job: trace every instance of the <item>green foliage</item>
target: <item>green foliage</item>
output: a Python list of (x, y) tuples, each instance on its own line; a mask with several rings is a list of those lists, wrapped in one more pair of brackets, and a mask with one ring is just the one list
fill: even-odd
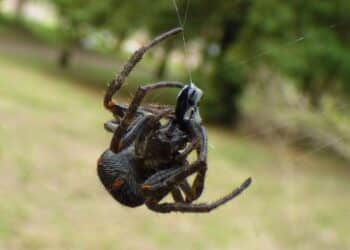
[(50, 2), (55, 5), (59, 17), (58, 34), (59, 42), (62, 49), (58, 60), (60, 67), (67, 67), (69, 63), (74, 48), (79, 46), (82, 39), (91, 33), (95, 29), (105, 27), (113, 13), (115, 7), (117, 7), (117, 2), (110, 0), (103, 1), (87, 0), (53, 0)]
[(110, 8), (113, 1), (77, 0), (53, 0), (60, 18), (59, 26), (61, 31), (62, 40), (68, 43), (73, 43), (81, 39), (88, 32), (89, 28), (101, 26), (106, 23), (107, 19)]
[[(189, 29), (200, 35), (209, 43), (215, 43), (219, 45), (221, 53), (213, 62), (213, 69), (208, 77), (212, 86), (205, 92), (209, 95), (206, 112), (211, 119), (229, 122), (238, 118), (238, 103), (240, 95), (246, 86), (247, 76), (254, 74), (254, 70), (263, 65), (268, 66), (271, 70), (291, 77), (300, 90), (306, 93), (314, 107), (319, 107), (324, 93), (342, 93), (346, 90), (349, 95), (350, 70), (348, 66), (350, 61), (349, 38), (349, 33), (346, 28), (350, 18), (346, 13), (350, 13), (350, 4), (346, 0), (309, 2), (301, 1), (286, 1), (269, 0), (265, 1), (222, 1), (194, 3), (191, 9), (191, 21), (187, 24)], [(246, 61), (247, 57), (249, 62), (249, 69), (239, 61)], [(192, 24), (197, 27), (192, 28)]]
[[(254, 64), (258, 66), (262, 64), (267, 65), (273, 70), (286, 74), (294, 78), (300, 89), (309, 95), (312, 103), (318, 106), (323, 94), (328, 91), (350, 89), (347, 84), (350, 73), (346, 66), (350, 58), (348, 47), (348, 32), (344, 32), (343, 25), (334, 26), (346, 22), (348, 18), (346, 14), (349, 4), (343, 0), (329, 2), (324, 0), (316, 4), (299, 0), (291, 2), (272, 0), (263, 1), (245, 0), (226, 1), (222, 0), (214, 1), (177, 1), (180, 18), (185, 21), (186, 35), (188, 40), (201, 38), (204, 45), (203, 54), (211, 44), (216, 44), (220, 49), (220, 54), (214, 59), (206, 58), (212, 69), (208, 71), (199, 69), (199, 73), (205, 75), (205, 79), (210, 79), (211, 91), (207, 104), (209, 117), (217, 120), (229, 122), (238, 118), (238, 99), (246, 84), (246, 73), (250, 74), (249, 70), (245, 72), (238, 61), (253, 57), (262, 52), (269, 51), (264, 56), (254, 60)], [(178, 25), (177, 15), (172, 1), (162, 0), (150, 3), (145, 1), (122, 1), (116, 2), (79, 1), (55, 0), (62, 18), (64, 30), (62, 37), (67, 41), (76, 41), (91, 27), (98, 27), (103, 25), (119, 35), (124, 36), (136, 30), (146, 28), (153, 36)], [(166, 50), (170, 50), (175, 42), (181, 42), (181, 38), (168, 41)], [(162, 59), (160, 63), (158, 72), (164, 72), (166, 59)], [(188, 5), (190, 9), (186, 16)], [(226, 103), (223, 108), (222, 101)], [(250, 71), (255, 70), (252, 66)]]
[(59, 35), (56, 28), (42, 24), (43, 23), (33, 22), (32, 20), (24, 19), (25, 18), (18, 19), (14, 16), (9, 14), (2, 14), (0, 17), (0, 30), (1, 36), (16, 36), (20, 40), (25, 40), (29, 42), (38, 43), (44, 43), (56, 45), (58, 41)]
[(204, 87), (206, 95), (205, 98), (203, 113), (207, 120), (216, 121), (223, 123), (227, 123), (236, 124), (236, 123), (240, 113), (239, 108), (239, 99), (244, 89), (246, 82), (246, 73), (235, 58), (233, 49), (221, 57), (217, 58), (214, 64), (213, 72), (211, 74), (211, 78), (207, 79), (208, 85)]
[[(185, 35), (188, 40), (199, 40), (203, 46), (203, 64), (197, 70), (194, 80), (207, 90), (206, 104), (208, 117), (215, 120), (230, 122), (237, 120), (239, 112), (239, 98), (250, 77), (258, 67), (266, 66), (272, 71), (291, 78), (293, 83), (308, 96), (314, 107), (320, 107), (323, 96), (332, 93), (350, 95), (350, 47), (350, 34), (348, 27), (350, 20), (350, 4), (349, 0), (289, 1), (267, 0), (215, 0), (176, 0), (180, 17), (185, 25)], [(51, 39), (59, 42), (63, 50), (61, 61), (67, 60), (70, 50), (79, 44), (84, 37), (99, 29), (109, 30), (121, 40), (137, 30), (147, 30), (151, 37), (179, 25), (178, 20), (172, 0), (145, 1), (137, 0), (130, 1), (122, 0), (117, 1), (109, 0), (104, 1), (88, 0), (50, 0), (56, 7), (60, 19), (57, 35)], [(165, 71), (168, 52), (182, 43), (181, 39), (171, 39), (163, 44), (165, 50), (164, 57), (159, 60), (157, 73), (160, 78)], [(209, 48), (215, 44), (219, 49), (218, 55), (210, 57)], [(249, 64), (239, 63), (248, 59)]]
[(323, 95), (327, 92), (349, 90), (350, 69), (346, 66), (350, 59), (349, 43), (350, 39), (349, 33), (346, 28), (350, 20), (349, 16), (350, 8), (349, 2), (344, 0), (330, 1), (323, 0), (315, 2), (311, 1), (286, 1), (282, 2), (274, 0), (268, 1), (255, 1), (249, 14), (242, 39), (247, 56), (252, 56), (259, 51), (268, 51), (259, 63), (267, 64), (273, 69), (279, 71), (292, 77), (301, 90), (309, 96), (311, 102), (315, 107), (319, 106)]

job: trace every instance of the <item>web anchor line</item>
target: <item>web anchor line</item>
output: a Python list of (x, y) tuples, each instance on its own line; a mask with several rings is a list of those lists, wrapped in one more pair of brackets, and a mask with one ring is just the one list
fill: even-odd
[(192, 82), (192, 74), (189, 63), (188, 62), (189, 55), (188, 48), (185, 35), (185, 24), (187, 20), (189, 7), (190, 3), (189, 0), (187, 0), (186, 9), (183, 20), (182, 22), (181, 17), (179, 10), (176, 0), (173, 0), (173, 4), (175, 9), (179, 25), (183, 28), (182, 37), (184, 49), (185, 59), (186, 57), (185, 63), (186, 61), (185, 65), (189, 76), (190, 82), (191, 84)]

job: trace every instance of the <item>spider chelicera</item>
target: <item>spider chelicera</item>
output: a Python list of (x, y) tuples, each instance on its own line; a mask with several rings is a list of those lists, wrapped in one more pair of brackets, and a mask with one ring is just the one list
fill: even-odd
[[(114, 115), (114, 120), (105, 123), (105, 128), (114, 134), (109, 147), (99, 158), (97, 170), (99, 177), (104, 186), (115, 199), (122, 204), (131, 207), (136, 207), (144, 204), (153, 211), (163, 213), (174, 212), (208, 212), (220, 206), (236, 197), (250, 185), (251, 178), (247, 179), (243, 184), (225, 196), (212, 203), (192, 203), (202, 195), (207, 168), (207, 138), (205, 130), (201, 123), (197, 105), (202, 95), (202, 91), (193, 84), (186, 85), (179, 82), (161, 82), (140, 86), (134, 96), (130, 105), (121, 105), (111, 99), (122, 86), (127, 76), (141, 59), (145, 52), (160, 42), (177, 33), (182, 32), (182, 28), (175, 28), (157, 37), (148, 44), (135, 51), (116, 78), (108, 86), (104, 99), (104, 106)], [(178, 96), (175, 110), (170, 106), (161, 105), (145, 106), (140, 106), (143, 99), (148, 92), (162, 88), (177, 88), (181, 89)], [(170, 193), (175, 201), (168, 203), (160, 201)], [(195, 150), (198, 158), (191, 163), (187, 158)], [(195, 175), (192, 185), (186, 178)]]

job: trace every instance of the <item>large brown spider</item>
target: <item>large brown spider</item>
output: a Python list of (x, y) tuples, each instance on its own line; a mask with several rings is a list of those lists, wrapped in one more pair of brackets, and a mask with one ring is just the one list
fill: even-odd
[[(115, 120), (106, 123), (105, 128), (114, 134), (110, 146), (99, 158), (97, 172), (102, 183), (112, 196), (123, 205), (134, 207), (144, 204), (150, 209), (156, 212), (165, 213), (176, 211), (181, 212), (208, 212), (235, 198), (251, 184), (251, 178), (249, 178), (240, 186), (227, 195), (210, 204), (204, 203), (194, 204), (193, 201), (199, 198), (203, 190), (207, 166), (207, 138), (205, 130), (201, 125), (197, 105), (201, 96), (201, 91), (192, 84), (187, 85), (177, 82), (161, 82), (145, 85), (139, 87), (129, 106), (117, 104), (112, 99), (113, 95), (120, 89), (127, 76), (141, 59), (145, 52), (163, 40), (182, 31), (182, 28), (175, 28), (157, 37), (152, 41), (135, 52), (124, 66), (121, 72), (108, 86), (104, 99), (104, 106), (114, 114)], [(142, 100), (148, 92), (156, 89), (169, 87), (182, 89), (177, 100), (176, 110), (169, 106), (140, 106)], [(171, 193), (175, 202), (171, 203), (159, 203), (168, 193)], [(186, 159), (194, 149), (197, 153), (197, 159), (191, 163)], [(194, 174), (196, 175), (191, 186), (186, 178)]]

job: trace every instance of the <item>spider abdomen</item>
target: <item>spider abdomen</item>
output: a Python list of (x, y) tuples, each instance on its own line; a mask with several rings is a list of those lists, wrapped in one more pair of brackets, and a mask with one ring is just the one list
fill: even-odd
[(145, 201), (140, 191), (140, 185), (136, 181), (136, 174), (133, 168), (134, 163), (132, 162), (131, 152), (127, 149), (118, 153), (114, 153), (110, 150), (106, 150), (101, 156), (98, 161), (97, 171), (100, 179), (102, 183), (107, 190), (118, 202), (122, 204), (130, 207), (134, 207), (142, 205)]

